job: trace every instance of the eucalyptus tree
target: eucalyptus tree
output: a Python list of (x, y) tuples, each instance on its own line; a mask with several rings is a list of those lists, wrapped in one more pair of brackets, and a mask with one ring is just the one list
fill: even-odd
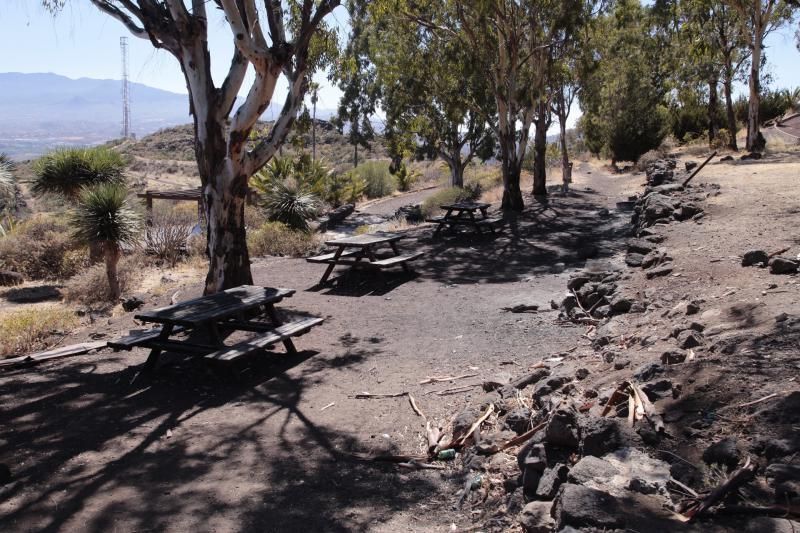
[[(209, 293), (252, 282), (245, 232), (244, 209), (248, 179), (272, 158), (284, 141), (300, 109), (313, 71), (330, 64), (337, 39), (324, 20), (342, 2), (340, 0), (90, 0), (99, 10), (122, 23), (132, 35), (146, 40), (175, 57), (184, 75), (189, 95), (189, 110), (193, 118), (196, 156), (206, 212), (209, 266), (204, 292)], [(221, 13), (234, 47), (224, 81), (218, 85), (212, 77), (212, 51), (209, 47), (209, 16)], [(288, 87), (281, 111), (268, 134), (249, 147), (248, 141), (257, 121), (273, 100), (278, 80), (285, 77)], [(255, 73), (243, 101), (233, 113), (238, 96), (244, 87), (248, 69)], [(43, 0), (46, 6), (55, 9), (61, 7), (65, 0)]]
[[(464, 169), (476, 155), (483, 158), (494, 148), (494, 135), (489, 123), (495, 120), (490, 111), (494, 106), (485, 74), (477, 68), (469, 53), (457, 39), (439, 39), (435, 29), (419, 25), (404, 13), (376, 5), (370, 12), (373, 45), (370, 58), (376, 67), (381, 96), (380, 104), (386, 116), (387, 130), (393, 154), (402, 157), (406, 151), (439, 156), (449, 166), (451, 186), (463, 187)], [(429, 9), (437, 12), (435, 18), (446, 16), (442, 4), (429, 4)], [(430, 12), (425, 14), (426, 19), (432, 17)]]
[(664, 47), (670, 38), (669, 34), (656, 28), (651, 8), (642, 5), (636, 0), (618, 0), (610, 13), (598, 18), (593, 25), (587, 43), (590, 59), (583, 64), (581, 70), (582, 89), (579, 96), (581, 108), (584, 112), (581, 122), (587, 146), (592, 153), (609, 155), (613, 164), (621, 160), (636, 161), (641, 154), (658, 146), (666, 135), (667, 113), (664, 102), (668, 87), (668, 77), (672, 66)]
[[(377, 0), (377, 4), (403, 14), (421, 28), (430, 30), (430, 35), (439, 43), (452, 42), (461, 47), (472, 68), (484, 74), (492, 100), (492, 107), (476, 105), (471, 108), (473, 112), (484, 115), (486, 122), (491, 125), (499, 146), (504, 188), (502, 204), (503, 209), (521, 210), (524, 206), (520, 185), (520, 176), (530, 136), (530, 129), (535, 120), (540, 120), (540, 130), (549, 118), (548, 70), (552, 62), (550, 49), (560, 29), (574, 19), (573, 15), (582, 5), (581, 0), (551, 1), (479, 0), (472, 2), (429, 0), (420, 1), (392, 0)], [(534, 184), (534, 194), (546, 194), (543, 173)]]
[(759, 110), (761, 86), (761, 73), (764, 43), (764, 39), (769, 33), (782, 26), (792, 19), (793, 12), (796, 2), (792, 0), (722, 0), (728, 5), (739, 13), (738, 21), (740, 30), (750, 50), (749, 95), (746, 146), (746, 150), (758, 150), (763, 149), (763, 138), (760, 132)]
[(331, 79), (336, 82), (343, 94), (338, 105), (337, 114), (332, 118), (332, 122), (342, 134), (348, 128), (347, 137), (354, 150), (353, 168), (359, 165), (358, 146), (368, 149), (375, 136), (375, 131), (372, 123), (380, 96), (380, 87), (376, 80), (376, 70), (369, 58), (372, 44), (364, 1), (351, 4), (350, 34), (347, 44), (331, 73)]

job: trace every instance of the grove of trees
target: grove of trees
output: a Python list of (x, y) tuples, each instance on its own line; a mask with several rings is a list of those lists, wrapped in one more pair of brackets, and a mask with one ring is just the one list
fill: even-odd
[[(737, 80), (748, 81), (746, 149), (762, 149), (760, 101), (765, 94), (765, 36), (793, 21), (799, 4), (794, 0), (571, 0), (348, 0), (347, 39), (341, 40), (328, 18), (342, 0), (90, 0), (98, 9), (121, 22), (132, 34), (173, 55), (184, 74), (195, 131), (195, 149), (206, 211), (209, 266), (205, 288), (207, 293), (253, 282), (245, 237), (244, 206), (249, 180), (273, 158), (294, 126), (315, 71), (326, 70), (343, 93), (335, 123), (354, 145), (353, 166), (359, 166), (358, 147), (368, 147), (377, 134), (372, 123), (377, 114), (384, 116), (384, 137), (390, 151), (392, 171), (406, 177), (405, 158), (438, 157), (448, 165), (451, 185), (464, 186), (464, 169), (473, 159), (498, 159), (502, 174), (502, 209), (518, 211), (524, 208), (520, 179), (526, 156), (533, 174), (532, 196), (543, 199), (547, 194), (547, 132), (555, 120), (559, 125), (562, 174), (565, 184), (571, 169), (566, 123), (576, 102), (583, 113), (578, 127), (589, 151), (617, 160), (635, 161), (671, 133), (680, 140), (703, 133), (711, 144), (737, 149), (737, 122), (734, 86)], [(234, 50), (231, 58), (219, 58), (209, 49), (208, 34), (212, 12), (227, 27)], [(257, 121), (273, 100), (280, 77), (289, 84), (281, 112), (266, 135), (254, 135)], [(223, 81), (216, 84), (211, 74), (212, 58), (230, 65)], [(42, 0), (47, 7), (57, 12), (67, 0)], [(253, 82), (244, 88), (246, 72), (254, 72)], [(237, 95), (246, 91), (246, 97), (237, 108)]]

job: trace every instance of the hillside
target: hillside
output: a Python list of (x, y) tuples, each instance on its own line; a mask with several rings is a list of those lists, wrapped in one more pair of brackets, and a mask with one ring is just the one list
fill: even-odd
[[(134, 183), (141, 188), (163, 189), (173, 187), (196, 186), (199, 177), (194, 159), (193, 136), (192, 125), (185, 124), (160, 130), (137, 140), (113, 141), (108, 144), (117, 146), (118, 150), (132, 158), (129, 173)], [(353, 147), (349, 144), (346, 136), (338, 132), (328, 121), (317, 120), (317, 157), (334, 169), (341, 171), (352, 167), (353, 157)], [(382, 138), (378, 138), (370, 150), (359, 149), (359, 160), (372, 159), (383, 159), (388, 157)], [(291, 133), (282, 150), (283, 155), (294, 155), (299, 150), (311, 151), (311, 134), (302, 136), (302, 149), (292, 145), (293, 136)], [(267, 132), (271, 124), (265, 122), (258, 125), (259, 131)]]
[[(21, 73), (0, 73), (0, 150), (19, 160), (35, 157), (52, 148), (63, 145), (88, 145), (102, 143), (119, 136), (122, 122), (121, 81), (108, 79), (70, 78), (48, 73), (25, 74)], [(132, 132), (141, 137), (167, 127), (184, 124), (190, 121), (187, 95), (162, 90), (137, 83), (130, 83)], [(273, 103), (264, 113), (264, 118), (271, 118), (279, 114), (281, 106)], [(317, 116), (328, 117), (332, 111), (319, 109)]]

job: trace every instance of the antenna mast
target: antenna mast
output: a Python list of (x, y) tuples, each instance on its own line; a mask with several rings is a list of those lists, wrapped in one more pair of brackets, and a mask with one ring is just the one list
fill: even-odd
[(123, 107), (122, 130), (122, 137), (126, 139), (131, 136), (130, 127), (130, 97), (128, 75), (128, 46), (127, 37), (120, 37), (120, 44), (122, 60), (122, 103)]

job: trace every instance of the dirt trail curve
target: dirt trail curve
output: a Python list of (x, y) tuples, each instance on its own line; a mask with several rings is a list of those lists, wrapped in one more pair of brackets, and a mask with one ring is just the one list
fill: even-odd
[[(302, 352), (293, 357), (278, 353), (249, 360), (232, 380), (210, 371), (201, 361), (168, 357), (155, 378), (128, 385), (147, 355), (144, 350), (118, 353), (107, 351), (0, 374), (0, 462), (11, 470), (0, 489), (0, 530), (5, 531), (377, 531), (451, 531), (451, 524), (465, 530), (486, 517), (452, 509), (466, 478), (460, 463), (446, 463), (444, 470), (405, 470), (392, 465), (354, 460), (350, 452), (425, 453), (424, 424), (404, 398), (357, 400), (354, 394), (412, 392), (421, 411), (446, 428), (456, 412), (480, 402), (482, 381), (502, 375), (520, 376), (541, 361), (555, 357), (560, 371), (573, 373), (580, 366), (591, 370), (584, 386), (603, 387), (631, 372), (624, 365), (618, 373), (594, 352), (585, 327), (559, 324), (548, 302), (562, 299), (569, 276), (588, 264), (620, 264), (624, 253), (629, 215), (601, 212), (640, 189), (643, 175), (610, 176), (592, 167), (591, 176), (578, 170), (574, 190), (567, 198), (554, 194), (546, 205), (526, 197), (529, 207), (495, 238), (467, 234), (432, 239), (429, 225), (412, 229), (400, 248), (427, 252), (415, 266), (418, 277), (389, 273), (383, 278), (345, 276), (323, 290), (314, 286), (324, 268), (299, 259), (273, 258), (254, 261), (255, 284), (296, 288), (298, 293), (280, 306), (287, 315), (314, 314), (327, 320), (295, 343)], [(746, 244), (723, 240), (726, 220), (735, 225), (737, 205), (713, 204), (710, 220), (689, 235), (670, 225), (668, 239), (683, 277), (662, 279), (658, 289), (680, 299), (668, 282), (691, 280), (691, 287), (720, 293), (733, 283), (719, 274), (692, 276), (688, 269), (709, 270), (709, 259), (735, 254)], [(780, 191), (785, 182), (767, 188), (747, 216), (764, 235), (747, 239), (779, 247), (797, 225), (796, 195)], [(139, 326), (129, 314), (98, 319), (71, 334), (64, 345), (99, 337), (112, 338)], [(731, 169), (741, 173), (736, 198), (723, 192), (718, 202), (751, 202), (749, 170), (759, 182), (771, 179), (771, 167), (723, 167), (702, 177), (730, 182)], [(478, 374), (452, 383), (420, 384), (427, 376)], [(148, 308), (169, 304), (171, 292), (142, 295)], [(388, 214), (412, 201), (405, 197), (383, 201), (377, 209)], [(798, 293), (785, 279), (777, 296), (784, 304)], [(516, 314), (502, 310), (519, 304), (539, 306), (539, 312)], [(202, 281), (183, 287), (181, 300), (201, 293)], [(464, 392), (442, 396), (430, 393), (460, 385), (473, 385)], [(705, 241), (714, 251), (692, 252), (701, 262), (681, 261)], [(752, 282), (759, 292), (767, 280), (760, 270)], [(431, 193), (422, 190), (414, 201)], [(772, 230), (780, 222), (780, 236)]]

